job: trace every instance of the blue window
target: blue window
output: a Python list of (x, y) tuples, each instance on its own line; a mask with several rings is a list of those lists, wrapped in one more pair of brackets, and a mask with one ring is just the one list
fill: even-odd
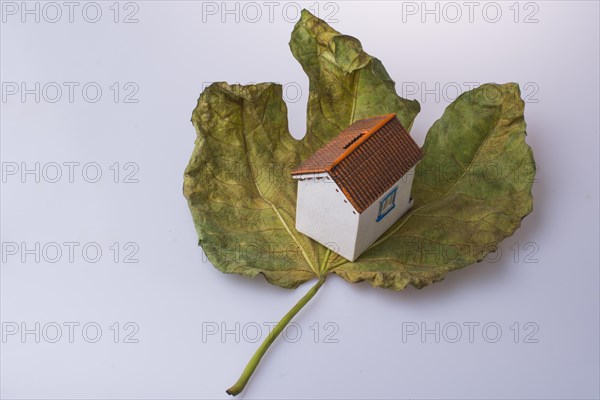
[(395, 206), (395, 202), (397, 187), (394, 187), (381, 201), (380, 199), (379, 211), (378, 215), (377, 220), (378, 221), (382, 220)]

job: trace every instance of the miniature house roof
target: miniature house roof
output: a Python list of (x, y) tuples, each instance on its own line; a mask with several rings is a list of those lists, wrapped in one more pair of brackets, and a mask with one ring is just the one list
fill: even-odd
[(349, 201), (359, 213), (364, 211), (422, 159), (422, 151), (399, 122), (395, 114), (387, 114), (363, 119), (355, 122), (343, 131), (331, 141), (318, 150), (314, 154), (295, 169), (291, 171), (292, 176), (302, 179), (302, 175), (314, 175), (327, 172), (341, 189)]

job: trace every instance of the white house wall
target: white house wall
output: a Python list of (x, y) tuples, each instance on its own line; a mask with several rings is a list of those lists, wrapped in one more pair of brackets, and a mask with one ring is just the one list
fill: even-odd
[[(385, 193), (363, 212), (360, 216), (358, 226), (355, 251), (351, 260), (355, 259), (373, 243), (411, 207), (410, 199), (413, 177), (414, 179), (414, 166)], [(398, 187), (396, 195), (395, 207), (378, 222), (379, 209), (380, 201), (388, 195), (394, 187)]]
[(298, 177), (298, 186), (296, 220), (296, 229), (348, 259), (352, 259), (354, 255), (360, 215), (348, 201), (342, 191), (327, 173), (317, 175), (311, 174)]

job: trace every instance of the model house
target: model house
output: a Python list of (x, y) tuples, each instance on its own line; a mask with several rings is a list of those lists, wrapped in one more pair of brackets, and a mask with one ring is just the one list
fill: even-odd
[(296, 221), (296, 229), (351, 261), (355, 260), (412, 206), (411, 190), (415, 167), (422, 157), (422, 151), (403, 127), (394, 114), (386, 114), (356, 121), (290, 173), (298, 182)]

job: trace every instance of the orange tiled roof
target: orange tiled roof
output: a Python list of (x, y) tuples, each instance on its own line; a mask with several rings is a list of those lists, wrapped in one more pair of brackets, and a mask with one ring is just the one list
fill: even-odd
[(422, 151), (402, 126), (393, 113), (360, 120), (352, 124), (331, 141), (316, 152), (290, 173), (294, 175), (314, 174), (328, 172), (358, 212), (362, 212), (366, 209), (412, 168), (422, 157)]

